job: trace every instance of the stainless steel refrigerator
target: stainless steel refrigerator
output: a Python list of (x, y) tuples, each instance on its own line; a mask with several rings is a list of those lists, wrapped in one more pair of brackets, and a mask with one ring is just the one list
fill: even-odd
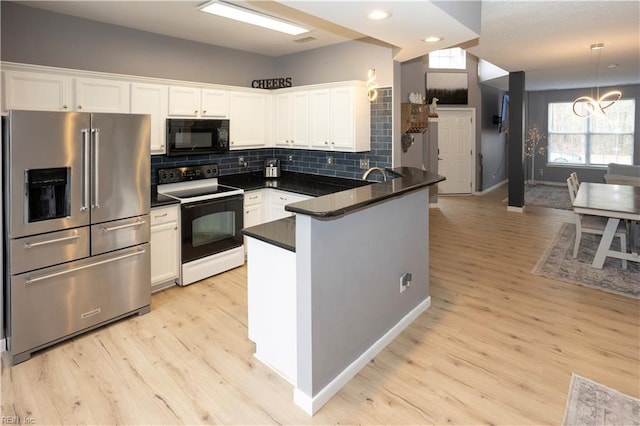
[(5, 236), (5, 332), (12, 363), (22, 362), (38, 350), (104, 324), (129, 315), (147, 313), (150, 308), (149, 214), (150, 210), (150, 119), (148, 115), (126, 114), (99, 114), (64, 112), (10, 111), (3, 123), (3, 188)]

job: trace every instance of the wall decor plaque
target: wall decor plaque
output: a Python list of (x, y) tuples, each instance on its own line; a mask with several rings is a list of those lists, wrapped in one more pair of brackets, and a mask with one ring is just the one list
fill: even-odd
[(464, 105), (468, 104), (468, 76), (466, 72), (462, 73), (434, 73), (430, 72), (425, 74), (426, 98), (426, 102), (430, 103), (434, 97), (438, 99), (438, 104), (449, 105)]

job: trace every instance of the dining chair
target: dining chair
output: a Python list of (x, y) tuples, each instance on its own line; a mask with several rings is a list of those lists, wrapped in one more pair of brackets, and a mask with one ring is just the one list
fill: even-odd
[[(579, 214), (574, 212), (576, 228), (576, 234), (573, 253), (573, 258), (577, 258), (579, 247), (581, 241), (582, 233), (588, 233), (592, 234), (603, 235), (608, 219), (605, 217)], [(620, 221), (614, 236), (620, 239), (621, 252), (627, 252), (627, 231), (624, 222)], [(569, 191), (572, 204), (574, 203), (578, 190), (571, 175), (566, 181)], [(622, 265), (623, 269), (627, 269), (627, 261), (622, 258)]]
[(572, 183), (574, 187), (576, 194), (579, 187), (580, 183), (576, 172), (571, 172), (570, 175), (571, 180), (572, 178)]

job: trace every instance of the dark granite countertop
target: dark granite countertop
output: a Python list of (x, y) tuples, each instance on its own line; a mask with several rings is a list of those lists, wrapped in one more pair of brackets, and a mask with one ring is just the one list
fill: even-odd
[[(444, 176), (414, 168), (400, 167), (391, 170), (400, 177), (393, 178), (388, 181), (355, 188), (287, 205), (284, 209), (291, 211), (312, 216), (329, 218), (339, 216), (345, 213), (437, 183), (444, 180)], [(285, 249), (295, 252), (295, 217), (293, 216), (243, 229), (244, 234)]]
[(290, 251), (295, 252), (295, 232), (296, 226), (295, 221), (295, 217), (293, 216), (269, 222), (243, 229), (244, 236), (252, 237), (257, 239)]
[(400, 196), (408, 192), (432, 185), (444, 180), (443, 176), (416, 168), (408, 167), (390, 169), (399, 177), (392, 178), (387, 181), (330, 194), (286, 205), (285, 210), (300, 214), (323, 218), (332, 218), (390, 198)]
[(280, 178), (265, 178), (261, 172), (251, 172), (232, 175), (220, 176), (218, 180), (220, 184), (240, 188), (246, 191), (268, 188), (272, 188), (295, 193), (317, 197), (358, 187), (364, 186), (368, 186), (372, 183), (360, 180), (326, 176), (292, 172), (283, 172)]
[(174, 204), (179, 204), (179, 201), (175, 199), (162, 194), (158, 194), (157, 189), (157, 185), (152, 185), (150, 193), (151, 195), (151, 202), (150, 206), (151, 208), (169, 205)]

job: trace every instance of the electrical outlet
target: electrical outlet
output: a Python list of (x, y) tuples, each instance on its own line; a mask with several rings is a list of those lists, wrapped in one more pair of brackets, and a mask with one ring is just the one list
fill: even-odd
[(369, 169), (369, 159), (367, 158), (363, 159), (360, 159), (360, 169)]
[(400, 278), (400, 293), (404, 292), (410, 285), (411, 284), (412, 274), (410, 273), (404, 273)]
[(239, 158), (238, 156), (238, 165), (240, 166), (244, 166), (245, 164), (244, 157), (240, 156)]
[(326, 162), (328, 165), (332, 165), (333, 163), (333, 157), (329, 156), (326, 157)]
[(288, 161), (291, 162), (293, 162), (294, 158), (293, 159), (293, 155), (289, 155), (288, 157)]
[(542, 178), (543, 176), (544, 171), (543, 170), (541, 167), (538, 172), (539, 173), (539, 177)]

